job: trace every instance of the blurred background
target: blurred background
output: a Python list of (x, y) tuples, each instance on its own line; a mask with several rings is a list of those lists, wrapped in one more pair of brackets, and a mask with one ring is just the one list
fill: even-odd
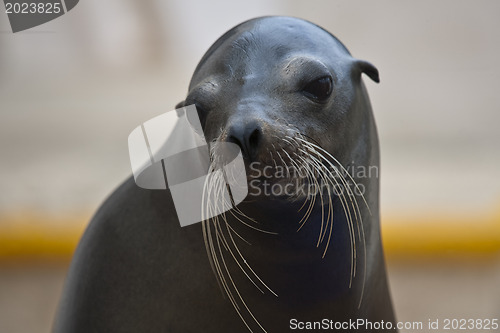
[(382, 229), (396, 314), (400, 321), (420, 321), (469, 318), (500, 318), (500, 96), (499, 92), (500, 62), (500, 2), (496, 1), (320, 1), (291, 0), (215, 1), (182, 1), (82, 0), (71, 12), (51, 22), (24, 32), (12, 34), (6, 14), (0, 12), (0, 332), (16, 333), (49, 332), (71, 255), (84, 228), (99, 205), (131, 172), (128, 159), (127, 136), (139, 124), (171, 109), (185, 97), (192, 72), (206, 49), (224, 32), (244, 20), (263, 15), (289, 15), (303, 18), (323, 26), (345, 43), (355, 57), (370, 61), (378, 67), (381, 77), (380, 85), (366, 80), (379, 130), (382, 156), (381, 175)]

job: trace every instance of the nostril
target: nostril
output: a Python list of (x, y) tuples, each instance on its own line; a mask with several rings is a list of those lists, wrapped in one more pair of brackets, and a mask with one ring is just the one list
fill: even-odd
[(232, 135), (228, 136), (227, 142), (233, 143), (239, 146), (240, 148), (240, 150), (244, 151), (244, 148), (242, 142), (236, 136)]
[(258, 123), (245, 123), (241, 122), (230, 127), (228, 133), (226, 140), (239, 146), (242, 153), (243, 157), (252, 160), (254, 160), (258, 154), (259, 148), (262, 142), (262, 130)]
[(253, 154), (256, 151), (259, 145), (260, 141), (261, 134), (259, 129), (254, 129), (250, 135), (248, 139), (248, 144), (249, 148)]

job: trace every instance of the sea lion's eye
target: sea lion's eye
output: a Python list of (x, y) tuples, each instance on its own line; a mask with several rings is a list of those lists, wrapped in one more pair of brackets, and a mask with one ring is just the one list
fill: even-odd
[(324, 76), (308, 83), (302, 90), (306, 96), (314, 101), (319, 102), (324, 102), (331, 95), (332, 91), (332, 78), (329, 76)]

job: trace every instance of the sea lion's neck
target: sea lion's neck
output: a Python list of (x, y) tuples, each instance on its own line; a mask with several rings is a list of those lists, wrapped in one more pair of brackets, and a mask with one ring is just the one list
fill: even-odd
[[(307, 221), (301, 221), (307, 209), (307, 205), (301, 209), (302, 202), (285, 202), (270, 200), (266, 202), (250, 202), (237, 206), (246, 214), (252, 213), (252, 217), (256, 221), (248, 227), (236, 219), (228, 219), (231, 226), (241, 238), (234, 237), (242, 255), (255, 273), (275, 292), (279, 295), (280, 300), (292, 305), (302, 303), (319, 304), (333, 299), (342, 300), (343, 304), (355, 307), (359, 303), (365, 270), (363, 241), (357, 239), (363, 234), (357, 231), (356, 226), (349, 225), (345, 218), (344, 212), (335, 208), (332, 225), (326, 222), (326, 211), (322, 212), (320, 204), (314, 206)], [(353, 227), (355, 231), (355, 243), (357, 253), (354, 258), (351, 246)], [(249, 294), (254, 287), (242, 275), (239, 284), (247, 284)], [(236, 266), (232, 268), (238, 270)]]

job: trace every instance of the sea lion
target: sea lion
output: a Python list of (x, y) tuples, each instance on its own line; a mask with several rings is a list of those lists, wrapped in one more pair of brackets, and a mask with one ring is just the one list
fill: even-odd
[[(378, 138), (369, 98), (361, 78), (362, 72), (378, 83), (378, 70), (368, 62), (355, 59), (338, 39), (320, 27), (304, 20), (287, 17), (263, 17), (243, 22), (219, 38), (202, 58), (192, 77), (187, 98), (177, 106), (196, 105), (206, 141), (211, 143), (212, 162), (217, 161), (219, 142), (230, 142), (239, 146), (244, 157), (250, 191), (248, 197), (233, 210), (191, 226), (180, 228), (169, 191), (152, 191), (138, 188), (130, 178), (110, 196), (95, 215), (82, 238), (73, 258), (53, 332), (282, 332), (302, 328), (314, 330), (333, 329), (348, 331), (397, 331), (388, 286), (379, 225)], [(221, 179), (211, 178), (206, 186), (225, 186)], [(207, 197), (207, 211), (212, 201)]]

